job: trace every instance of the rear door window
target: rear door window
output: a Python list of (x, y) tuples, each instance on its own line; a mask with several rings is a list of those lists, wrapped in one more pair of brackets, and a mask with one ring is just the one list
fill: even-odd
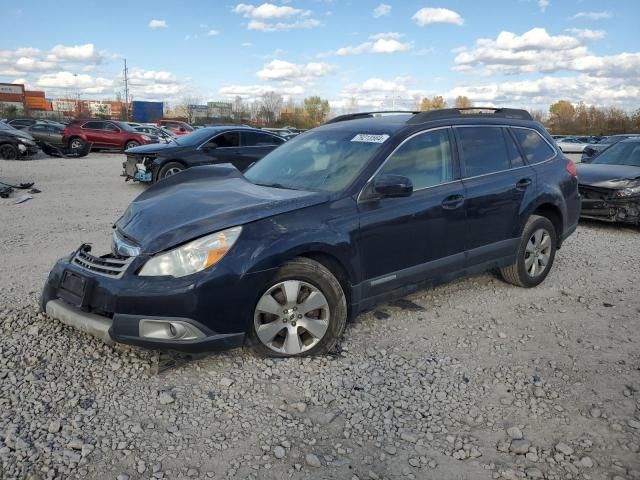
[(284, 142), (284, 139), (277, 137), (277, 136), (264, 133), (256, 132), (243, 132), (243, 146), (253, 147), (254, 146), (268, 146), (279, 145)]
[(522, 150), (529, 164), (541, 163), (551, 158), (555, 155), (555, 151), (553, 149), (542, 137), (539, 133), (534, 130), (523, 128), (513, 128), (511, 129), (519, 143)]
[(455, 128), (458, 141), (458, 147), (464, 171), (465, 177), (473, 177), (508, 170), (510, 167), (510, 161), (505, 140), (501, 127), (486, 127), (459, 127)]
[(84, 129), (98, 130), (102, 130), (105, 122), (94, 121), (90, 121), (85, 123), (82, 127)]
[(524, 165), (523, 159), (514, 139), (508, 129), (504, 129), (503, 131), (507, 147), (507, 151), (512, 168), (520, 167)]

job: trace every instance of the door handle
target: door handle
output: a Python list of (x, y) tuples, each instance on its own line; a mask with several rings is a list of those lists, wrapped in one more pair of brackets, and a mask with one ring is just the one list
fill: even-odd
[(524, 178), (519, 180), (516, 184), (516, 189), (521, 190), (525, 190), (532, 184), (532, 180), (529, 178)]
[(443, 209), (449, 210), (453, 210), (458, 208), (462, 206), (464, 202), (465, 198), (464, 196), (459, 194), (454, 194), (456, 195), (451, 195), (447, 197), (442, 201), (441, 205)]

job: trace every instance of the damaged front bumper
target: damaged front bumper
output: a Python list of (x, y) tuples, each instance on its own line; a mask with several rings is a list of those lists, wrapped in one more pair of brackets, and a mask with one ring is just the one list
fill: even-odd
[(581, 214), (581, 218), (599, 220), (608, 222), (625, 223), (637, 225), (640, 224), (640, 195), (625, 197), (615, 196), (617, 190), (580, 187), (580, 193), (582, 197)]
[(123, 169), (122, 176), (125, 177), (125, 181), (131, 180), (143, 183), (151, 183), (153, 180), (153, 173), (151, 168), (151, 164), (154, 158), (150, 157), (128, 155), (126, 160), (122, 163)]

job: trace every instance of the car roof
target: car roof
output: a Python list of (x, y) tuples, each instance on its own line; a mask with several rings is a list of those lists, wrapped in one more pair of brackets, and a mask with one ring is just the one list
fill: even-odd
[(626, 138), (620, 141), (619, 143), (640, 143), (640, 135), (635, 135), (637, 136), (632, 136), (628, 138)]

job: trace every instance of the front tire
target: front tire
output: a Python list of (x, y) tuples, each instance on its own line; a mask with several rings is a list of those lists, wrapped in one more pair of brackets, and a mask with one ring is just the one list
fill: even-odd
[(125, 145), (125, 151), (131, 148), (134, 148), (139, 146), (139, 143), (135, 141), (127, 141)]
[(306, 258), (297, 258), (282, 266), (259, 298), (255, 307), (249, 335), (254, 350), (261, 355), (276, 357), (297, 357), (324, 354), (334, 349), (346, 326), (347, 313), (346, 296), (338, 280), (325, 266), (316, 261)]
[(157, 177), (157, 181), (179, 173), (185, 169), (184, 165), (180, 163), (176, 162), (169, 162), (161, 167), (158, 173)]
[(553, 264), (557, 248), (557, 234), (551, 221), (545, 217), (533, 215), (528, 219), (523, 231), (520, 242), (515, 263), (506, 267), (501, 268), (501, 275), (505, 281), (514, 285), (526, 288), (534, 287), (540, 284), (547, 276)]
[(0, 145), (0, 158), (7, 160), (14, 160), (18, 158), (18, 149), (14, 145), (6, 143)]
[(81, 150), (85, 148), (85, 143), (82, 139), (78, 137), (75, 137), (70, 140), (69, 144), (69, 148), (72, 150)]

